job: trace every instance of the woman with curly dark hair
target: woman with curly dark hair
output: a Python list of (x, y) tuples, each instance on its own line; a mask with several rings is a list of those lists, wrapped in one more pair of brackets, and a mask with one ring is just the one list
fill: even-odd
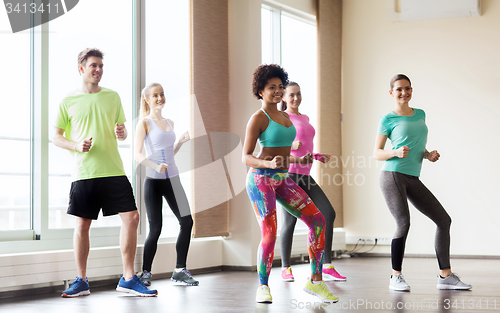
[[(308, 247), (311, 266), (311, 278), (307, 280), (304, 291), (317, 296), (324, 302), (333, 303), (338, 301), (338, 297), (332, 295), (328, 287), (322, 280), (322, 266), (325, 241), (324, 218), (307, 194), (292, 180), (288, 176), (289, 163), (312, 163), (312, 157), (310, 153), (302, 157), (290, 156), (292, 142), (296, 135), (296, 131), (287, 114), (278, 110), (277, 106), (282, 100), (284, 89), (288, 81), (288, 74), (278, 64), (260, 65), (253, 73), (252, 91), (255, 97), (262, 101), (262, 108), (252, 115), (247, 125), (246, 134), (243, 151), (243, 163), (251, 167), (247, 177), (246, 188), (262, 232), (262, 237), (258, 250), (257, 269), (260, 281), (260, 285), (257, 291), (256, 302), (272, 302), (268, 281), (273, 259), (277, 229), (276, 208), (276, 199), (291, 214), (306, 223), (309, 229), (308, 240)], [(258, 140), (262, 149), (256, 157), (253, 154)]]

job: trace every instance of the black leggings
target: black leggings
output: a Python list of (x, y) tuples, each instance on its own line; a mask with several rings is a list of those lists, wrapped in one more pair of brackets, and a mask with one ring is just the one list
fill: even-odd
[(144, 246), (143, 263), (143, 270), (151, 271), (152, 263), (157, 250), (157, 242), (160, 236), (162, 227), (162, 197), (165, 197), (168, 204), (179, 223), (180, 229), (176, 244), (177, 260), (176, 268), (181, 268), (186, 267), (186, 261), (190, 242), (193, 223), (187, 198), (183, 188), (181, 184), (179, 176), (165, 179), (156, 179), (146, 178), (144, 184), (144, 197), (149, 225), (150, 230)]
[(440, 270), (450, 269), (450, 255), (449, 257), (451, 219), (443, 207), (432, 193), (423, 184), (418, 177), (407, 175), (397, 172), (381, 171), (380, 180), (380, 185), (387, 204), (396, 222), (397, 228), (391, 246), (392, 270), (401, 271), (405, 247), (406, 238), (410, 227), (410, 214), (407, 199), (413, 204), (415, 208), (428, 217), (435, 223), (437, 227), (435, 235), (435, 248)]
[[(323, 215), (325, 219), (325, 238), (324, 263), (331, 263), (331, 258), (333, 235), (333, 227), (336, 214), (329, 200), (320, 187), (310, 175), (305, 175), (293, 173), (289, 173), (289, 177), (300, 187), (304, 190), (314, 203), (318, 209)], [(283, 267), (290, 267), (290, 263), (293, 235), (294, 230), (297, 220), (295, 217), (282, 208), (284, 222), (281, 229), (280, 236), (281, 258)]]

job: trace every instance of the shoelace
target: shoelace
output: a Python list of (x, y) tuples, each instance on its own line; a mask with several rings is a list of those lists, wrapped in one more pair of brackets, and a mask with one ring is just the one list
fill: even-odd
[(456, 278), (456, 280), (457, 280), (455, 284), (457, 284), (461, 283), (466, 284), (462, 282), (460, 276), (455, 273), (452, 272), (449, 276), (445, 278), (445, 279), (449, 277)]
[(265, 286), (262, 286), (261, 289), (263, 295), (270, 295), (270, 291), (269, 287)]
[(329, 296), (333, 296), (333, 295), (329, 289), (324, 282), (323, 280), (319, 285), (320, 285), (321, 289)]
[(145, 283), (141, 280), (143, 279), (138, 278), (136, 281), (137, 283), (145, 288), (148, 288), (143, 284)]
[(396, 274), (396, 281), (397, 283), (404, 282), (405, 282), (404, 277), (402, 275), (398, 274), (397, 276)]
[(291, 274), (291, 269), (289, 266), (286, 270), (286, 274), (289, 275)]
[(192, 277), (191, 273), (185, 268), (183, 268), (182, 272), (183, 272), (189, 276), (190, 277)]

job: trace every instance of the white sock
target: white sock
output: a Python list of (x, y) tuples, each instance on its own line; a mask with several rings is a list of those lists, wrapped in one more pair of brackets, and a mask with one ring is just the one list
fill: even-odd
[(319, 284), (323, 281), (311, 281), (313, 285), (314, 284)]
[(332, 265), (330, 264), (332, 263), (324, 263), (323, 266), (323, 268), (325, 268)]
[(177, 272), (181, 272), (183, 268), (175, 268), (174, 271)]

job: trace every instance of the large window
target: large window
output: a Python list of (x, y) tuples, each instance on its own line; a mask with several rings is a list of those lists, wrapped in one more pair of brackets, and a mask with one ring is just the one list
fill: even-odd
[[(263, 5), (261, 13), (262, 41), (262, 63), (273, 63), (280, 64), (288, 72), (290, 81), (297, 82), (300, 86), (303, 99), (299, 111), (309, 116), (311, 124), (316, 128), (318, 119), (317, 106), (317, 36), (315, 18), (306, 16), (298, 16), (279, 8), (268, 5)], [(297, 223), (296, 230), (306, 229), (305, 223)], [(311, 170), (311, 174), (316, 180), (316, 167), (314, 164)], [(282, 210), (277, 210), (278, 214), (278, 219), (281, 220)], [(317, 135), (314, 140), (315, 147), (317, 147)], [(283, 223), (277, 223), (279, 227)]]
[[(134, 131), (137, 120), (137, 109), (139, 105), (139, 90), (149, 83), (160, 82), (166, 91), (167, 106), (164, 110), (164, 115), (174, 121), (177, 138), (191, 127), (191, 104), (190, 1), (164, 0), (84, 0), (63, 15), (41, 26), (13, 34), (6, 13), (0, 13), (0, 57), (3, 62), (0, 89), (3, 98), (0, 119), (0, 143), (2, 147), (0, 170), (0, 254), (29, 250), (66, 249), (72, 247), (71, 241), (75, 218), (66, 214), (74, 160), (69, 152), (52, 144), (57, 109), (62, 99), (70, 92), (81, 87), (81, 78), (78, 71), (77, 54), (87, 47), (96, 47), (104, 52), (104, 74), (100, 85), (117, 91), (120, 96), (127, 120), (128, 140), (117, 142), (126, 174), (135, 188), (142, 177), (136, 177), (136, 164), (133, 159)], [(93, 225), (91, 233), (93, 247), (118, 244), (120, 216), (99, 218)], [(165, 204), (165, 218), (163, 236), (174, 237), (178, 231), (178, 222)], [(191, 177), (186, 174), (180, 176), (189, 199), (191, 195)], [(41, 239), (25, 246), (2, 241), (27, 240)], [(136, 194), (137, 206), (142, 209), (141, 194)], [(141, 214), (141, 223), (147, 225), (146, 214)], [(189, 157), (177, 154), (176, 159)]]
[[(166, 105), (162, 112), (163, 116), (173, 121), (177, 140), (185, 131), (190, 131), (191, 119), (191, 79), (190, 32), (190, 1), (166, 0), (146, 0), (145, 29), (146, 38), (145, 47), (145, 75), (146, 79), (145, 86), (154, 82), (159, 83), (163, 86), (166, 99)], [(179, 231), (179, 224), (164, 198), (163, 201), (163, 225), (161, 237), (176, 237)], [(180, 173), (180, 179), (189, 201), (191, 198), (191, 173)], [(176, 163), (191, 159), (191, 155), (183, 155), (185, 150), (181, 149), (175, 156)]]
[(0, 19), (0, 39), (1, 43), (0, 56), (2, 63), (2, 75), (0, 75), (0, 93), (2, 97), (1, 104), (2, 112), (0, 116), (0, 139), (1, 151), (0, 174), (0, 231), (7, 230), (31, 230), (31, 199), (30, 195), (31, 153), (31, 121), (30, 117), (31, 108), (30, 67), (31, 59), (30, 48), (31, 36), (29, 31), (14, 34), (10, 33), (10, 25), (6, 15)]
[[(133, 5), (131, 0), (86, 0), (80, 2), (74, 9), (67, 13), (67, 17), (55, 19), (49, 23), (49, 133), (51, 138), (59, 103), (70, 92), (81, 87), (81, 79), (77, 67), (77, 54), (86, 48), (97, 48), (104, 52), (104, 71), (100, 85), (115, 91), (120, 95), (125, 114), (127, 119), (126, 126), (129, 131), (129, 137), (124, 141), (119, 141), (119, 150), (127, 176), (131, 181), (133, 168), (131, 146), (133, 140), (132, 121), (134, 115), (132, 103), (133, 78), (132, 74), (133, 66), (132, 54), (133, 48), (133, 17), (132, 13)], [(50, 144), (49, 149), (49, 228), (62, 228), (73, 227), (74, 217), (66, 214), (73, 162), (73, 158), (70, 152)], [(105, 226), (118, 226), (122, 224), (118, 216), (97, 219), (93, 224), (94, 227)]]

